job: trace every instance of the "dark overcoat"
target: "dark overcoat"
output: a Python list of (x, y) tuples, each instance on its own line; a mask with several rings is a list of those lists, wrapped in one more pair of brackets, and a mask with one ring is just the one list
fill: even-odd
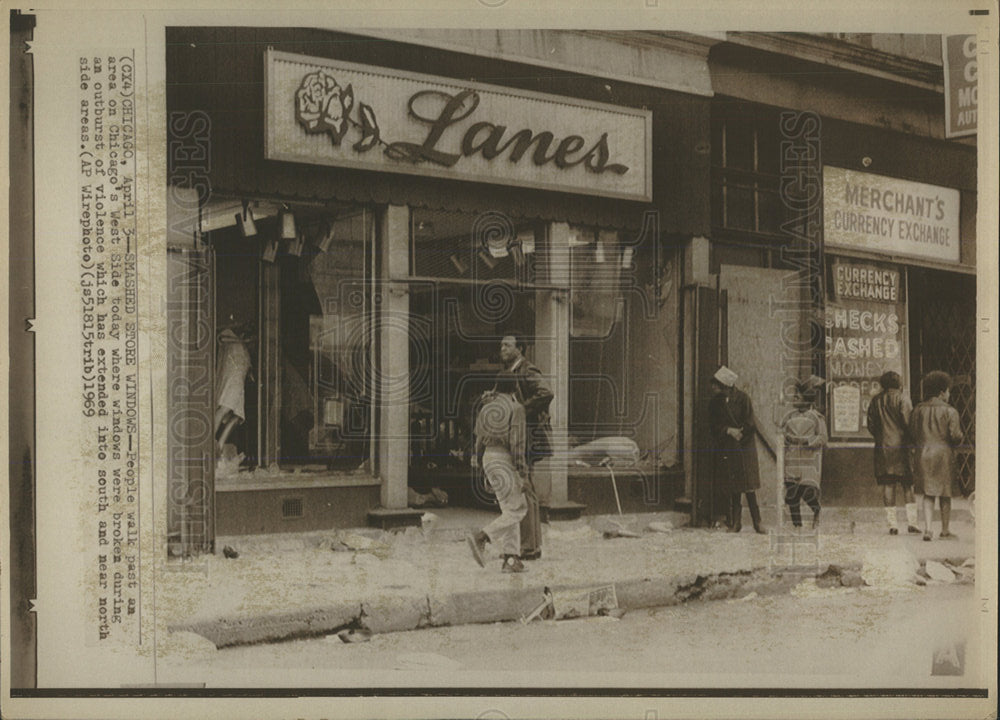
[(527, 461), (530, 466), (541, 458), (552, 455), (551, 438), (551, 427), (548, 410), (553, 398), (553, 393), (545, 384), (540, 370), (524, 357), (511, 369), (504, 368), (497, 374), (497, 389), (504, 392), (513, 392), (517, 400), (524, 406), (527, 429)]
[(909, 451), (912, 442), (909, 436), (908, 428), (912, 411), (912, 404), (908, 397), (899, 389), (884, 390), (873, 398), (868, 406), (867, 417), (868, 430), (875, 439), (874, 452), (874, 473), (877, 478), (891, 476), (911, 478)]
[[(710, 431), (715, 444), (716, 479), (732, 494), (756, 491), (760, 486), (759, 467), (755, 436), (756, 428), (751, 400), (748, 395), (739, 389), (733, 388), (729, 397), (722, 392), (711, 398), (709, 406)], [(736, 427), (742, 431), (742, 438), (738, 441), (726, 433), (726, 427)]]

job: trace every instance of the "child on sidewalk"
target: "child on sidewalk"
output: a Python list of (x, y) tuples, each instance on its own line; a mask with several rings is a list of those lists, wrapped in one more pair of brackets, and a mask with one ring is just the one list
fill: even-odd
[(785, 440), (785, 457), (784, 470), (785, 500), (789, 507), (793, 526), (797, 528), (802, 526), (800, 503), (804, 500), (813, 511), (812, 527), (817, 528), (820, 511), (820, 487), (823, 449), (827, 442), (826, 419), (814, 407), (817, 392), (826, 381), (814, 375), (796, 384), (796, 395), (793, 402), (794, 410), (784, 418), (781, 427)]

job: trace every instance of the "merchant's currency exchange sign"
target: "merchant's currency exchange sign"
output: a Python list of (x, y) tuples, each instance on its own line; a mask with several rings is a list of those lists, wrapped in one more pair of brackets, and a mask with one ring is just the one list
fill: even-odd
[(959, 214), (960, 210), (960, 194), (958, 190), (826, 166), (823, 170), (824, 242), (829, 246), (949, 262), (960, 262)]

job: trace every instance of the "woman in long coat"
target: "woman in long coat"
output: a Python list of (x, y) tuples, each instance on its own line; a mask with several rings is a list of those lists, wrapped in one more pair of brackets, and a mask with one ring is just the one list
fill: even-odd
[(746, 494), (754, 529), (757, 533), (764, 534), (755, 491), (760, 488), (759, 468), (755, 437), (756, 429), (751, 401), (748, 395), (735, 387), (736, 374), (723, 365), (713, 377), (712, 384), (714, 394), (709, 403), (709, 421), (717, 458), (716, 476), (728, 490), (731, 500), (730, 529), (733, 533), (742, 530), (742, 510), (741, 495)]
[(877, 484), (882, 488), (883, 500), (890, 535), (898, 534), (896, 514), (896, 485), (902, 487), (909, 533), (919, 534), (916, 502), (913, 493), (913, 481), (910, 466), (908, 428), (913, 405), (903, 390), (900, 375), (892, 370), (882, 374), (879, 382), (883, 390), (871, 400), (867, 412), (867, 426), (875, 441), (874, 450), (874, 472)]
[(948, 538), (954, 537), (949, 530), (952, 488), (955, 471), (954, 449), (963, 439), (958, 412), (947, 403), (950, 397), (951, 377), (942, 372), (931, 372), (925, 378), (923, 384), (925, 400), (914, 409), (910, 421), (910, 433), (914, 443), (913, 469), (915, 480), (923, 485), (924, 532), (923, 539), (930, 542), (935, 497), (940, 498), (941, 530), (939, 537)]

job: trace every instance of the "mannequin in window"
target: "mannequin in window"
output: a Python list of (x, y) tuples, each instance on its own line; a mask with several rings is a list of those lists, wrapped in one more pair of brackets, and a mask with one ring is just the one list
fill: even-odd
[(215, 426), (217, 441), (217, 447), (222, 450), (232, 430), (239, 424), (245, 421), (244, 401), (245, 397), (245, 383), (248, 377), (252, 378), (250, 356), (246, 348), (249, 338), (237, 332), (238, 328), (232, 324), (232, 315), (226, 328), (219, 334), (219, 345), (216, 374), (216, 399)]

